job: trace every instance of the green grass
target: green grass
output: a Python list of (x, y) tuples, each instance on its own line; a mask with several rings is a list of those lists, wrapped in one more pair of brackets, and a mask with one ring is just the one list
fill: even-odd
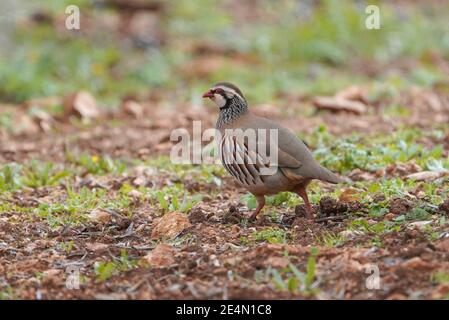
[(448, 284), (449, 282), (449, 273), (445, 271), (439, 271), (431, 274), (430, 279), (431, 282), (439, 284)]
[(121, 250), (120, 257), (115, 259), (114, 261), (106, 262), (100, 261), (102, 262), (96, 262), (94, 266), (94, 271), (96, 282), (103, 282), (107, 280), (113, 276), (118, 274), (122, 272), (126, 272), (133, 269), (137, 266), (137, 261), (129, 258), (127, 253), (125, 250)]
[(276, 290), (283, 291), (289, 291), (293, 293), (300, 293), (307, 296), (310, 295), (315, 295), (318, 291), (318, 285), (319, 283), (316, 276), (316, 257), (319, 251), (315, 248), (312, 248), (305, 267), (305, 272), (300, 271), (294, 263), (289, 263), (287, 267), (280, 270), (270, 267), (264, 271), (260, 270), (256, 271), (254, 276), (256, 282), (270, 282)]
[[(431, 86), (444, 78), (429, 56), (434, 51), (445, 57), (449, 55), (448, 23), (444, 13), (448, 6), (443, 4), (439, 7), (429, 6), (425, 12), (413, 6), (402, 6), (400, 17), (393, 4), (379, 1), (382, 17), (380, 30), (367, 30), (364, 26), (364, 7), (352, 2), (326, 0), (313, 7), (309, 16), (303, 14), (310, 8), (300, 8), (291, 0), (259, 3), (257, 9), (263, 13), (261, 19), (241, 20), (226, 5), (224, 1), (199, 1), (179, 0), (176, 5), (168, 4), (160, 26), (166, 33), (166, 46), (141, 50), (122, 43), (119, 36), (97, 30), (81, 35), (77, 32), (59, 32), (47, 25), (37, 25), (30, 28), (19, 28), (10, 36), (16, 44), (15, 49), (0, 56), (0, 97), (4, 100), (19, 102), (35, 97), (51, 95), (64, 95), (73, 90), (86, 89), (93, 92), (105, 105), (114, 106), (122, 95), (133, 94), (143, 97), (149, 89), (180, 90), (179, 101), (187, 99), (198, 101), (200, 93), (213, 82), (225, 79), (234, 79), (247, 93), (249, 100), (257, 103), (277, 100), (276, 96), (280, 91), (295, 94), (310, 94), (331, 93), (351, 83), (373, 83), (371, 79), (361, 72), (349, 75), (345, 69), (354, 62), (367, 60), (387, 63), (404, 57), (416, 59), (417, 66), (411, 72), (393, 73), (380, 73), (373, 81), (391, 84), (395, 89), (416, 84)], [(176, 71), (195, 57), (191, 52), (185, 49), (186, 45), (208, 42), (217, 43), (217, 38), (220, 46), (251, 57), (252, 62), (236, 63), (234, 59), (224, 57), (224, 66), (206, 76), (184, 75)], [(94, 9), (88, 0), (78, 1), (59, 1), (46, 4), (41, 7), (54, 15), (62, 16), (67, 3), (80, 5), (82, 12), (100, 20), (101, 9)], [(259, 72), (254, 73), (255, 66)]]
[(255, 241), (265, 241), (271, 243), (285, 243), (287, 238), (287, 234), (285, 230), (278, 228), (274, 228), (270, 227), (265, 229), (258, 231), (253, 232), (252, 237)]

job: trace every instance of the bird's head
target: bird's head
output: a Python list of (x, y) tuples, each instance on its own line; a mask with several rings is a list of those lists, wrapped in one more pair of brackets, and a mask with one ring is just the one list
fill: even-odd
[(241, 106), (246, 107), (246, 101), (242, 93), (238, 87), (230, 83), (226, 82), (220, 82), (211, 87), (207, 92), (203, 94), (203, 98), (208, 98), (212, 100), (219, 108), (221, 110), (227, 109), (233, 106)]

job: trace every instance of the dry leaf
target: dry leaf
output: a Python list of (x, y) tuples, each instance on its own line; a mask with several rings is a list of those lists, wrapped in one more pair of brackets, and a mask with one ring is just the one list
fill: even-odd
[(322, 109), (334, 111), (344, 111), (351, 112), (357, 114), (361, 114), (366, 113), (367, 109), (366, 105), (362, 103), (357, 101), (353, 101), (338, 97), (327, 97), (321, 96), (323, 97), (316, 97), (313, 101), (313, 103), (318, 109)]
[(358, 190), (350, 188), (345, 188), (341, 190), (343, 191), (342, 192), (339, 197), (339, 200), (345, 202), (352, 202), (360, 200), (360, 195)]
[(407, 175), (405, 178), (414, 180), (419, 181), (431, 181), (448, 175), (449, 171), (436, 172), (434, 171), (421, 171), (423, 172), (419, 172)]
[(100, 243), (87, 243), (86, 245), (86, 249), (93, 252), (97, 252), (106, 250), (109, 246), (108, 244)]
[(191, 226), (187, 216), (184, 214), (176, 212), (171, 212), (166, 214), (161, 218), (154, 224), (154, 228), (151, 234), (152, 238), (167, 238), (171, 239), (177, 237), (182, 231)]
[(414, 269), (418, 270), (427, 269), (430, 267), (428, 263), (424, 262), (420, 257), (414, 257), (402, 263), (402, 267), (407, 268)]
[(365, 103), (366, 103), (367, 99), (367, 93), (366, 89), (356, 85), (352, 85), (340, 91), (335, 94), (335, 97), (341, 98), (346, 100), (359, 101)]

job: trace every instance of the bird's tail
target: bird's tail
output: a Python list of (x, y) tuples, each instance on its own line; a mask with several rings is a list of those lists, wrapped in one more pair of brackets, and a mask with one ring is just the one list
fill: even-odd
[(320, 167), (320, 170), (318, 174), (317, 179), (331, 183), (335, 184), (343, 182), (344, 180), (329, 170), (323, 167)]

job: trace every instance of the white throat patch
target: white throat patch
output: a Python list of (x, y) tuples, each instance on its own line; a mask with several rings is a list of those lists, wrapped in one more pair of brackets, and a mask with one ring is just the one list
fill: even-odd
[(226, 104), (226, 100), (222, 95), (218, 94), (214, 94), (213, 100), (217, 105), (220, 108), (224, 107)]

